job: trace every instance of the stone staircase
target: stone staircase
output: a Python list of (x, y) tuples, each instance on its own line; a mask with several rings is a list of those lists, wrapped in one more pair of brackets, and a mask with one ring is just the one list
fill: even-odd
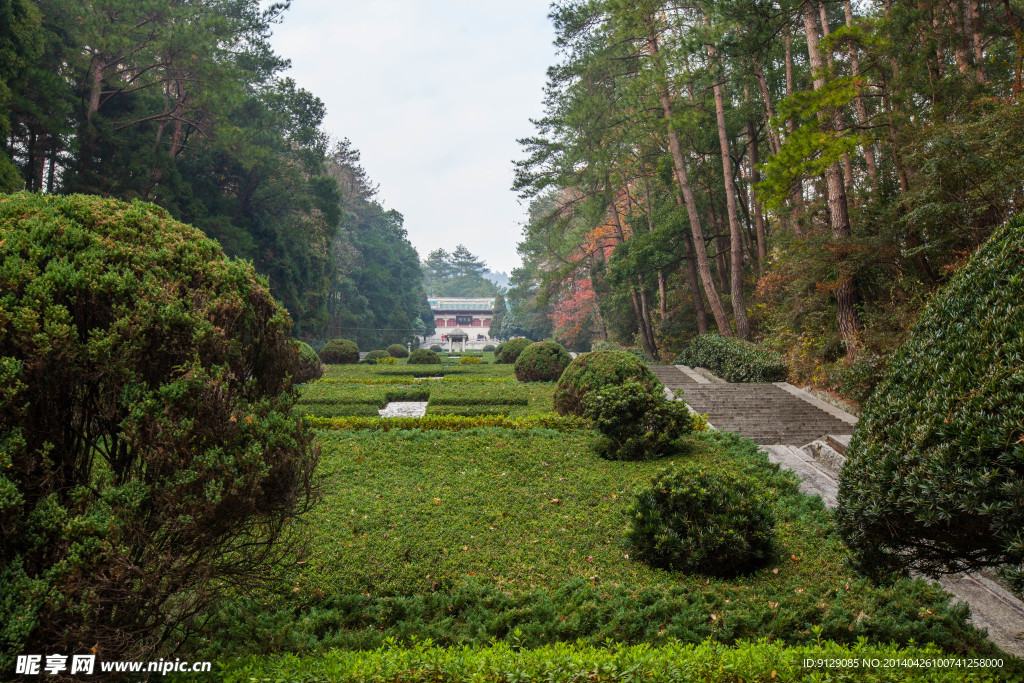
[[(742, 435), (761, 445), (771, 461), (796, 472), (801, 478), (801, 491), (810, 495), (819, 495), (827, 507), (833, 508), (837, 505), (838, 479), (857, 418), (822, 401), (787, 383), (725, 383), (703, 369), (680, 366), (654, 366), (650, 368), (666, 387), (698, 413), (705, 414), (713, 428)], [(960, 574), (943, 577), (938, 582), (959, 601), (967, 602), (971, 609), (971, 621), (977, 627), (987, 629), (990, 640), (1012, 655), (1024, 658), (1024, 603), (998, 583), (996, 578), (983, 574)]]

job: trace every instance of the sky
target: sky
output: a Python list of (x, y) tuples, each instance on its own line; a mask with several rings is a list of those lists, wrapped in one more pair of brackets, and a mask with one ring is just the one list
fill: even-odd
[(324, 101), (327, 111), (324, 128), (334, 139), (349, 138), (362, 155), (361, 164), (380, 189), (378, 200), (387, 208), (402, 212), (409, 238), (423, 260), (435, 248), (451, 250), (461, 243), (484, 260), (492, 270), (507, 272), (521, 263), (516, 251), (527, 209), (512, 190), (513, 160), (524, 156), (516, 140), (535, 133), (529, 120), (540, 116), (547, 67), (555, 63), (554, 32), (547, 18), (549, 0), (371, 0), (294, 0), (282, 23), (274, 26), (273, 47), (293, 64), (287, 75)]

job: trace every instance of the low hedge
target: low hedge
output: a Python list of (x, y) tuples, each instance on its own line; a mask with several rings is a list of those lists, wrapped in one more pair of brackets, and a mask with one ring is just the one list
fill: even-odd
[(380, 406), (372, 403), (356, 403), (339, 403), (333, 404), (305, 403), (296, 405), (296, 411), (301, 415), (322, 418), (349, 417), (379, 417)]
[(381, 384), (406, 384), (415, 383), (438, 382), (495, 383), (504, 383), (515, 382), (515, 378), (499, 377), (451, 377), (445, 376), (440, 380), (430, 379), (426, 376), (412, 376), (412, 373), (388, 373), (392, 374), (406, 374), (410, 376), (388, 377), (370, 379), (366, 378), (331, 378), (321, 379), (319, 383), (330, 384), (366, 384), (370, 385)]
[(354, 417), (350, 418), (307, 418), (307, 422), (316, 429), (343, 431), (369, 429), (380, 431), (388, 431), (396, 429), (458, 431), (479, 428), (533, 429), (538, 428), (553, 429), (559, 431), (570, 431), (587, 427), (589, 422), (580, 418), (550, 414), (542, 414), (515, 418), (489, 415), (472, 417), (440, 415), (428, 415), (423, 417), (371, 418)]
[(359, 362), (359, 349), (355, 342), (344, 339), (334, 339), (327, 342), (324, 347), (320, 350), (319, 356), (322, 362), (328, 364), (354, 364)]
[(729, 382), (765, 382), (786, 381), (788, 374), (788, 369), (782, 357), (768, 350), (746, 341), (711, 333), (697, 336), (682, 354), (675, 359), (675, 364), (683, 364), (693, 367), (704, 367)]
[(839, 681), (868, 680), (878, 683), (893, 683), (910, 680), (926, 683), (947, 683), (1010, 680), (1001, 669), (1005, 660), (994, 660), (987, 668), (969, 669), (938, 665), (952, 658), (934, 645), (905, 647), (870, 644), (864, 641), (849, 646), (827, 641), (792, 647), (779, 642), (740, 642), (730, 647), (710, 638), (696, 645), (673, 640), (657, 646), (643, 645), (557, 643), (527, 650), (514, 643), (498, 642), (484, 646), (437, 647), (429, 639), (402, 647), (393, 639), (371, 651), (332, 650), (324, 654), (251, 656), (223, 663), (217, 677), (226, 683), (245, 683), (277, 681), (333, 681), (337, 683), (372, 681), (402, 681), (406, 683), (429, 683), (442, 680), (451, 683), (525, 681), (700, 681), (711, 683), (742, 681)]
[(506, 416), (511, 412), (512, 406), (508, 404), (492, 405), (454, 405), (432, 404), (428, 406), (426, 415), (446, 415), (472, 417), (490, 415), (495, 415)]
[(444, 405), (458, 405), (462, 406), (475, 405), (511, 405), (522, 406), (529, 405), (529, 399), (525, 397), (491, 396), (492, 397), (453, 397), (434, 398), (430, 400), (431, 406)]

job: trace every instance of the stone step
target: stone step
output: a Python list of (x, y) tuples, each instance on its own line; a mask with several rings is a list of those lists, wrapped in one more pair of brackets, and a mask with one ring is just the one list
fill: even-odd
[(834, 477), (818, 463), (809, 457), (798, 447), (782, 445), (774, 445), (765, 447), (771, 461), (797, 473), (801, 478), (800, 490), (809, 495), (820, 495), (827, 508), (834, 508), (837, 503), (838, 483)]

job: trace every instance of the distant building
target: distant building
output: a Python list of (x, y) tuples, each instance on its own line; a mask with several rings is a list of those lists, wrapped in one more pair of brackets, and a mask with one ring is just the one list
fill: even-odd
[(449, 333), (464, 332), (468, 338), (465, 344), (467, 348), (479, 348), (489, 341), (488, 335), (494, 304), (494, 297), (481, 298), (428, 297), (428, 303), (434, 315), (436, 330), (433, 335), (424, 339), (422, 345), (426, 347), (435, 344), (449, 347)]

